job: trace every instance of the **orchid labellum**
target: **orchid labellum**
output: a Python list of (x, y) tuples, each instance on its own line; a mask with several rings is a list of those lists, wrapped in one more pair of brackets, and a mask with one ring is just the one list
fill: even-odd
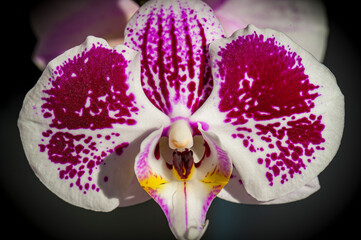
[(223, 29), (210, 7), (201, 1), (153, 0), (142, 6), (131, 19), (126, 28), (124, 44), (111, 48), (105, 40), (91, 36), (82, 44), (67, 51), (50, 62), (35, 86), (27, 95), (18, 122), (25, 153), (36, 175), (50, 190), (69, 203), (97, 211), (110, 211), (120, 206), (129, 206), (153, 198), (163, 210), (174, 236), (179, 239), (200, 239), (207, 226), (206, 213), (213, 199), (217, 196), (226, 200), (241, 203), (267, 204), (294, 201), (307, 197), (319, 188), (317, 176), (331, 161), (339, 146), (343, 130), (344, 100), (333, 75), (328, 69), (284, 34), (270, 29), (260, 29), (252, 25), (237, 31), (230, 38), (225, 38)]

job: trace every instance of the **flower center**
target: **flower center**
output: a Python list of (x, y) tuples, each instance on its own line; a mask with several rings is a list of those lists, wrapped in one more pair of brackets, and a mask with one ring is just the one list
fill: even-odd
[(193, 152), (190, 150), (186, 149), (182, 152), (175, 150), (173, 153), (173, 163), (174, 169), (178, 174), (181, 179), (187, 179), (189, 176), (191, 172), (194, 162), (193, 156)]
[(159, 143), (156, 148), (154, 154), (156, 159), (160, 159), (161, 156), (164, 160), (166, 165), (168, 169), (173, 171), (174, 176), (180, 180), (188, 180), (192, 178), (195, 169), (199, 167), (206, 154), (209, 157), (209, 148), (207, 144), (201, 135), (194, 135), (194, 134), (189, 124), (186, 120), (178, 120), (173, 122), (170, 128), (168, 133), (168, 137), (165, 136), (160, 139)]
[(172, 149), (176, 149), (180, 151), (184, 151), (185, 148), (191, 148), (193, 145), (193, 136), (192, 131), (189, 124), (186, 120), (181, 119), (174, 122), (171, 126), (169, 132), (169, 147)]

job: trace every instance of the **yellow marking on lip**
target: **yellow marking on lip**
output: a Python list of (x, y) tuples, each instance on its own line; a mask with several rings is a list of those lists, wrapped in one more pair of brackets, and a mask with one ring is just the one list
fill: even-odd
[(226, 176), (219, 171), (219, 168), (218, 170), (216, 166), (213, 170), (214, 171), (208, 172), (208, 174), (200, 181), (208, 185), (213, 186), (217, 185), (221, 185), (222, 188), (228, 183), (230, 176)]
[[(174, 176), (178, 179), (176, 180), (182, 181), (186, 181), (191, 179), (194, 172), (195, 166), (194, 168), (194, 164), (193, 164), (190, 171), (189, 176), (188, 174), (187, 178), (181, 178), (181, 176), (180, 176), (174, 166), (172, 169)], [(185, 169), (183, 169), (184, 171), (182, 172), (185, 172)]]
[(163, 185), (168, 183), (167, 181), (160, 176), (153, 174), (148, 177), (144, 179), (139, 181), (140, 184), (142, 188), (146, 190), (148, 192), (147, 190), (149, 189), (153, 189), (153, 190), (161, 188)]

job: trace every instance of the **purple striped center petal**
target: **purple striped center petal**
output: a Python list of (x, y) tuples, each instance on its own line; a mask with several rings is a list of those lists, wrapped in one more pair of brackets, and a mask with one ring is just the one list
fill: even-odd
[(170, 116), (188, 116), (199, 108), (210, 94), (212, 87), (212, 79), (211, 72), (208, 61), (208, 44), (214, 40), (223, 36), (223, 30), (214, 15), (212, 10), (205, 4), (201, 2), (163, 1), (152, 1), (152, 4), (144, 5), (131, 20), (126, 29), (125, 45), (141, 52), (141, 77), (143, 89), (147, 96), (154, 105), (166, 114)]

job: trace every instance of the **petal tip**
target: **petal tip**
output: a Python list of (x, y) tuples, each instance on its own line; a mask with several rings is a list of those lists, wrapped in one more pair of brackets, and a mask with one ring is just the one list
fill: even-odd
[(171, 230), (176, 239), (181, 240), (198, 240), (202, 238), (207, 229), (209, 222), (208, 218), (201, 227), (199, 226), (189, 226), (184, 233), (179, 233), (172, 227), (171, 226)]

